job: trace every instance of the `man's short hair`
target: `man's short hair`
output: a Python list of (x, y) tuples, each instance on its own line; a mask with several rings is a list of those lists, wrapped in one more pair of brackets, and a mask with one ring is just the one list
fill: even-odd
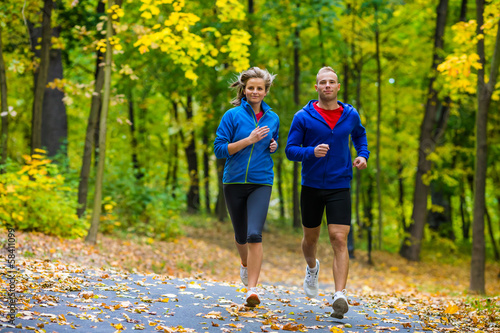
[(338, 80), (338, 75), (334, 69), (329, 66), (325, 66), (321, 68), (318, 72), (316, 78), (316, 85), (318, 82), (318, 77), (321, 73), (326, 72), (333, 72), (337, 77)]

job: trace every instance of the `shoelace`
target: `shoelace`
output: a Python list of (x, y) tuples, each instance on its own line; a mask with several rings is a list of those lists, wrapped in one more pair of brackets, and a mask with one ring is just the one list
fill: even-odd
[(313, 273), (308, 270), (307, 269), (306, 282), (309, 285), (313, 285), (315, 281), (315, 276), (316, 276), (318, 272), (314, 273)]

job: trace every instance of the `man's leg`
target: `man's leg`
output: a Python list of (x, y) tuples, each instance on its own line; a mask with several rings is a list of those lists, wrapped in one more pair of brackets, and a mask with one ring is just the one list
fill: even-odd
[(303, 226), (303, 230), (302, 249), (305, 260), (310, 269), (316, 267), (316, 261), (317, 243), (319, 238), (321, 226), (313, 228), (308, 228)]
[(330, 241), (334, 252), (333, 267), (333, 276), (335, 284), (335, 291), (341, 291), (345, 288), (347, 281), (349, 266), (349, 256), (347, 244), (347, 239), (350, 228), (350, 226), (346, 225), (329, 224), (328, 227)]

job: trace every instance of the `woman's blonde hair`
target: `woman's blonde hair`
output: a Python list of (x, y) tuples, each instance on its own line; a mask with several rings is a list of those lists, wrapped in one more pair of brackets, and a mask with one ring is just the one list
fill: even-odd
[(240, 73), (234, 82), (230, 84), (230, 88), (233, 88), (237, 90), (237, 95), (231, 102), (234, 106), (238, 106), (241, 104), (241, 100), (245, 95), (245, 90), (246, 84), (249, 79), (256, 78), (260, 78), (265, 81), (265, 85), (266, 93), (268, 92), (277, 74), (270, 74), (266, 69), (262, 69), (258, 67), (252, 67), (247, 70)]

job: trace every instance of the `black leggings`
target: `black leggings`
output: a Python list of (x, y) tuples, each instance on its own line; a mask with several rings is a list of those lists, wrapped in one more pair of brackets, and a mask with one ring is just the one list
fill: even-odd
[(254, 184), (224, 184), (223, 189), (226, 203), (231, 219), (235, 235), (235, 239), (238, 244), (255, 243), (262, 243), (262, 233), (268, 210), (272, 188), (271, 186)]

